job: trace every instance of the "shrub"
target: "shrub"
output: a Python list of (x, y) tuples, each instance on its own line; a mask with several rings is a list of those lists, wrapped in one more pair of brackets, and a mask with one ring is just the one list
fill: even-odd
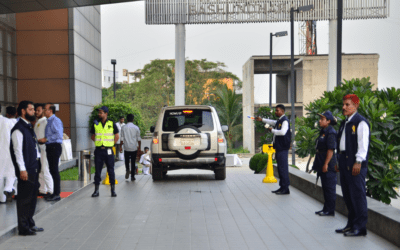
[(229, 148), (227, 149), (227, 153), (230, 154), (235, 154), (246, 153), (250, 153), (249, 150), (243, 148), (243, 146), (242, 146), (238, 148), (232, 148), (234, 149)]
[(266, 165), (268, 161), (268, 156), (267, 154), (263, 154), (259, 153), (260, 154), (255, 154), (250, 160), (249, 165), (250, 169), (251, 169), (256, 172), (260, 172)]
[(370, 152), (367, 177), (367, 194), (373, 198), (390, 205), (391, 199), (398, 196), (394, 188), (400, 186), (400, 162), (397, 157), (400, 153), (400, 89), (390, 88), (382, 90), (372, 90), (373, 85), (369, 82), (369, 78), (362, 79), (354, 79), (347, 81), (339, 87), (330, 92), (324, 92), (323, 96), (306, 106), (307, 116), (300, 121), (301, 126), (296, 126), (296, 142), (297, 146), (296, 153), (301, 157), (311, 156), (315, 154), (315, 137), (318, 133), (314, 125), (319, 119), (318, 112), (319, 114), (329, 109), (338, 120), (338, 124), (334, 128), (338, 131), (341, 121), (345, 118), (342, 112), (342, 99), (344, 95), (352, 93), (358, 95), (360, 99), (360, 103), (358, 112), (366, 118), (370, 123), (371, 138), (369, 152)]
[(255, 171), (258, 172), (262, 171), (267, 165), (268, 161), (268, 154), (262, 154), (262, 157), (257, 165), (257, 167)]
[(134, 114), (134, 121), (133, 123), (135, 124), (140, 128), (141, 136), (145, 136), (146, 129), (144, 124), (142, 120), (142, 116), (139, 110), (131, 105), (127, 103), (110, 101), (106, 101), (94, 107), (89, 120), (89, 125), (90, 129), (94, 124), (94, 120), (98, 120), (98, 113), (97, 109), (103, 106), (107, 106), (109, 110), (108, 117), (108, 119), (113, 121), (118, 123), (120, 115), (125, 117), (125, 123), (126, 122), (126, 116), (129, 114)]

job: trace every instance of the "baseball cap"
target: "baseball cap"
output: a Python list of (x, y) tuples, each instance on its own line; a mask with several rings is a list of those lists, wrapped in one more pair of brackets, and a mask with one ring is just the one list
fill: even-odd
[(97, 109), (97, 111), (101, 110), (105, 112), (106, 113), (108, 113), (109, 112), (108, 107), (104, 106), (102, 106), (102, 107)]
[(324, 113), (320, 114), (318, 113), (319, 116), (322, 116), (326, 118), (326, 119), (331, 121), (330, 125), (331, 124), (332, 125), (336, 125), (337, 123), (336, 119), (334, 117), (331, 112), (332, 111), (325, 111)]

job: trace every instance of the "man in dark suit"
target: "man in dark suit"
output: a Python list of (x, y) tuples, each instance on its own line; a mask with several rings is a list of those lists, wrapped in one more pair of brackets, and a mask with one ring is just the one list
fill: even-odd
[(280, 180), (279, 182), (280, 188), (272, 192), (278, 195), (285, 195), (290, 194), (289, 186), (290, 184), (289, 178), (288, 161), (288, 151), (290, 147), (291, 141), (291, 134), (289, 121), (285, 114), (285, 107), (281, 104), (277, 105), (275, 110), (275, 114), (278, 118), (278, 120), (272, 120), (264, 118), (258, 117), (254, 118), (258, 121), (274, 126), (274, 128), (270, 127), (267, 129), (274, 134), (273, 139), (273, 147), (276, 151), (275, 155), (277, 162), (278, 168), (278, 172)]
[(335, 230), (338, 233), (342, 233), (346, 236), (364, 236), (367, 234), (366, 225), (368, 216), (368, 212), (366, 194), (366, 184), (365, 180), (368, 169), (369, 144), (370, 138), (370, 125), (367, 119), (362, 116), (357, 112), (359, 105), (359, 98), (354, 94), (350, 94), (343, 97), (343, 114), (346, 118), (341, 124), (338, 135), (338, 158), (339, 167), (335, 167), (336, 171), (340, 171), (340, 177), (343, 196), (348, 212), (348, 220), (347, 225), (343, 228)]
[(18, 181), (17, 212), (18, 220), (18, 229), (20, 235), (36, 235), (36, 232), (41, 232), (44, 228), (38, 228), (35, 224), (33, 217), (36, 207), (38, 188), (38, 175), (40, 171), (40, 150), (31, 122), (35, 120), (35, 112), (33, 103), (29, 101), (21, 101), (18, 107), (18, 114), (21, 118), (15, 125), (11, 131), (11, 137), (10, 150), (13, 163)]

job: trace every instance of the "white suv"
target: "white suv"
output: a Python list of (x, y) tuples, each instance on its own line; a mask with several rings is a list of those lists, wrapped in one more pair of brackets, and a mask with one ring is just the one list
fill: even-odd
[(204, 169), (214, 171), (216, 180), (224, 180), (226, 177), (226, 171), (225, 162), (227, 146), (226, 140), (223, 133), (229, 129), (227, 125), (221, 126), (218, 115), (214, 107), (202, 105), (190, 105), (186, 106), (175, 106), (162, 108), (156, 126), (152, 126), (149, 131), (153, 133), (153, 139), (151, 144), (152, 168), (152, 172), (153, 180), (159, 180), (163, 178), (169, 170), (184, 169)]

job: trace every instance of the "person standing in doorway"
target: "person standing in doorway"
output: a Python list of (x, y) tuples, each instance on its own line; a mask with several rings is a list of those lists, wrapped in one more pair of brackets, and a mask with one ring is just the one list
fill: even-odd
[[(40, 184), (38, 196), (42, 196), (45, 198), (52, 195), (53, 193), (54, 184), (52, 176), (50, 173), (47, 157), (46, 150), (46, 144), (41, 144), (43, 145), (39, 145), (41, 152), (41, 170), (39, 174), (39, 184)], [(47, 124), (47, 119), (44, 114), (45, 104), (40, 103), (35, 105), (35, 113), (37, 120), (35, 124), (34, 129), (36, 135), (39, 140), (45, 137), (45, 131)]]
[(56, 111), (55, 105), (51, 103), (46, 103), (44, 110), (44, 114), (47, 119), (47, 124), (45, 130), (45, 137), (39, 140), (38, 139), (39, 143), (46, 143), (46, 151), (49, 168), (53, 181), (53, 194), (47, 197), (45, 201), (57, 201), (61, 199), (60, 196), (61, 187), (59, 169), (58, 169), (60, 158), (62, 151), (61, 145), (63, 141), (63, 124), (61, 120), (55, 115)]
[[(129, 179), (129, 174), (131, 174), (131, 181), (135, 181), (135, 177), (136, 169), (135, 164), (138, 153), (140, 153), (141, 143), (140, 131), (139, 127), (133, 124), (134, 118), (134, 114), (128, 114), (127, 119), (128, 123), (122, 128), (121, 135), (121, 145), (124, 145), (125, 151), (124, 155), (125, 161), (126, 172), (125, 179)], [(131, 169), (130, 166), (130, 162), (131, 164)], [(122, 148), (121, 151), (122, 153)]]
[(291, 139), (291, 134), (289, 121), (285, 114), (285, 107), (280, 104), (275, 107), (275, 115), (280, 119), (276, 120), (272, 120), (259, 117), (254, 118), (257, 120), (275, 127), (274, 129), (270, 128), (267, 129), (274, 134), (273, 139), (273, 147), (276, 151), (275, 153), (275, 157), (277, 161), (279, 177), (280, 179), (279, 183), (280, 187), (279, 189), (272, 192), (278, 195), (283, 195), (290, 194), (289, 185), (290, 185), (288, 169), (288, 151), (290, 147)]
[[(120, 153), (122, 153), (123, 149), (122, 151), (121, 138), (119, 138), (115, 146), (116, 150), (116, 160), (121, 160)], [(119, 120), (116, 124), (117, 127), (119, 131), (123, 131), (121, 130), (122, 128), (125, 124), (124, 122), (125, 120), (124, 116), (120, 116)]]
[(92, 128), (91, 129), (91, 138), (94, 142), (96, 147), (94, 154), (95, 158), (95, 190), (91, 197), (99, 197), (99, 187), (101, 179), (101, 174), (104, 163), (106, 164), (111, 188), (111, 197), (117, 197), (115, 190), (115, 183), (114, 160), (114, 155), (112, 149), (119, 138), (119, 131), (116, 125), (112, 120), (108, 120), (108, 107), (103, 106), (97, 110), (98, 112), (99, 121), (95, 120)]
[(348, 212), (348, 220), (347, 225), (343, 228), (336, 230), (336, 233), (342, 233), (346, 236), (366, 236), (367, 232), (366, 227), (368, 216), (368, 212), (366, 194), (366, 184), (365, 180), (368, 169), (368, 163), (370, 136), (370, 125), (367, 119), (362, 116), (357, 112), (360, 100), (356, 94), (350, 94), (343, 97), (343, 114), (346, 118), (340, 125), (338, 136), (338, 162), (339, 167), (335, 166), (336, 171), (340, 171), (340, 178), (343, 196)]
[(10, 148), (11, 156), (15, 170), (16, 175), (18, 179), (17, 214), (18, 218), (18, 225), (19, 235), (36, 235), (36, 232), (41, 232), (45, 230), (36, 226), (33, 217), (36, 208), (38, 187), (38, 174), (40, 171), (40, 149), (32, 126), (30, 122), (36, 119), (34, 107), (33, 103), (29, 101), (21, 101), (17, 109), (20, 119), (16, 124), (11, 131), (11, 139)]
[(335, 119), (330, 111), (327, 111), (322, 114), (318, 114), (320, 117), (319, 124), (321, 128), (319, 136), (316, 141), (316, 154), (312, 170), (316, 171), (318, 177), (321, 177), (321, 180), (324, 197), (325, 202), (322, 210), (314, 213), (322, 216), (335, 216), (336, 195), (336, 191), (337, 177), (335, 169), (336, 161), (336, 156), (335, 152), (337, 141), (337, 134), (335, 130), (332, 126), (337, 124)]

